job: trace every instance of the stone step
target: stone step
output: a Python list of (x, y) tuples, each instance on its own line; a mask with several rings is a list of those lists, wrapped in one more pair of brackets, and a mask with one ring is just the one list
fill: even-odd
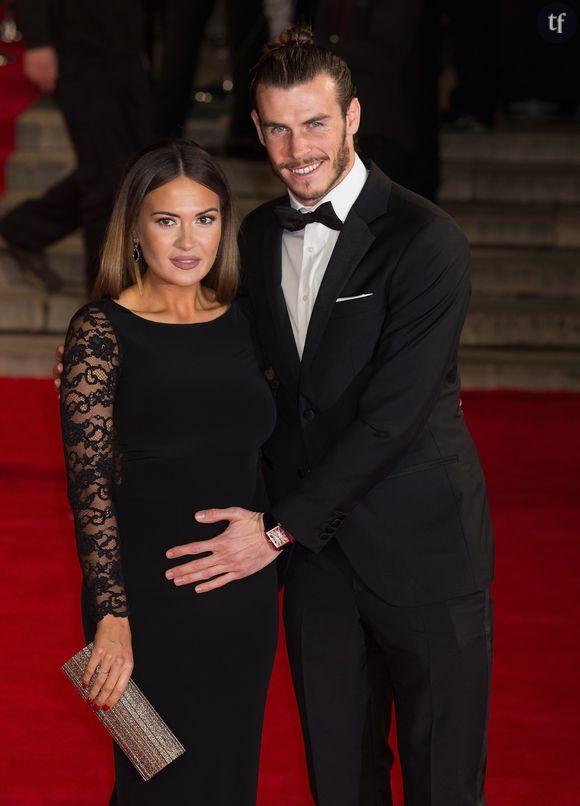
[(233, 195), (238, 199), (252, 198), (255, 202), (254, 206), (265, 201), (285, 194), (285, 187), (279, 178), (274, 174), (267, 161), (261, 162), (250, 162), (238, 159), (224, 158), (218, 158), (219, 162), (227, 176)]
[(580, 164), (577, 168), (564, 164), (549, 164), (543, 165), (523, 164), (489, 164), (472, 162), (448, 161), (442, 165), (442, 181), (439, 194), (439, 203), (454, 202), (489, 202), (530, 204), (541, 203), (580, 204)]
[[(82, 293), (85, 281), (82, 239), (78, 233), (58, 242), (46, 250), (47, 261), (63, 280), (66, 293)], [(23, 284), (23, 277), (15, 262), (8, 256), (0, 252), (0, 290), (6, 286), (19, 286)]]
[(64, 333), (58, 334), (0, 334), (0, 376), (9, 377), (51, 377), (54, 360), (56, 346), (64, 340)]
[(514, 248), (510, 249), (479, 248), (474, 247), (472, 251), (472, 285), (475, 293), (518, 296), (565, 297), (580, 297), (580, 249), (549, 248), (539, 249)]
[[(16, 142), (19, 150), (49, 153), (64, 151), (72, 151), (72, 147), (62, 115), (58, 109), (43, 99), (43, 101), (25, 111), (19, 118), (17, 123)], [(198, 116), (187, 121), (185, 129), (185, 136), (207, 148), (219, 148), (224, 144), (227, 134), (229, 117), (226, 111), (222, 111), (212, 116)]]
[(11, 192), (28, 192), (32, 194), (39, 194), (55, 183), (62, 179), (74, 169), (76, 163), (72, 152), (63, 151), (41, 152), (17, 150), (10, 155), (5, 165), (6, 187)]
[(463, 389), (521, 389), (539, 391), (580, 391), (580, 351), (573, 351), (546, 349), (530, 350), (514, 350), (462, 347), (460, 351), (459, 364)]
[(580, 123), (569, 123), (555, 122), (551, 124), (524, 123), (501, 126), (493, 131), (481, 132), (457, 132), (443, 131), (440, 138), (441, 150), (441, 158), (444, 163), (455, 161), (509, 165), (520, 163), (571, 166), (580, 166)]
[(532, 205), (468, 203), (469, 204), (448, 203), (441, 206), (454, 217), (465, 232), (472, 246), (499, 247), (527, 247), (540, 248), (555, 247), (576, 248), (580, 247), (580, 205), (571, 205), (563, 206), (544, 204)]
[(461, 345), (476, 347), (506, 347), (561, 348), (580, 349), (580, 301), (576, 299), (558, 298), (549, 300), (536, 298), (527, 299), (478, 295), (473, 298), (462, 334)]
[(16, 146), (18, 150), (42, 152), (48, 153), (64, 151), (72, 151), (71, 143), (69, 138), (64, 119), (59, 109), (52, 105), (48, 99), (44, 98), (38, 103), (24, 111), (17, 120), (16, 131)]
[(83, 292), (49, 294), (40, 289), (27, 285), (4, 286), (0, 287), (0, 306), (2, 313), (0, 321), (0, 332), (5, 333), (22, 333), (26, 334), (39, 333), (52, 333), (61, 334), (65, 332), (72, 315), (86, 300)]

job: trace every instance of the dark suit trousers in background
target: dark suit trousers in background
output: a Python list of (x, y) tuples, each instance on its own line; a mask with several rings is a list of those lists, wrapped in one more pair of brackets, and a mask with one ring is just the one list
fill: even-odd
[(98, 270), (100, 250), (120, 177), (129, 157), (152, 140), (152, 105), (149, 79), (140, 57), (132, 57), (122, 60), (112, 57), (109, 62), (83, 66), (75, 73), (67, 73), (60, 77), (55, 92), (55, 99), (62, 110), (77, 159), (77, 168), (73, 173), (53, 186), (40, 198), (27, 201), (13, 209), (1, 220), (0, 231), (10, 242), (27, 249), (42, 250), (82, 226), (87, 258), (86, 265), (87, 282), (91, 286)]
[[(157, 130), (160, 137), (183, 136), (183, 130), (191, 103), (192, 89), (206, 26), (214, 10), (216, 0), (207, 0), (203, 3), (195, 0), (165, 0), (161, 3), (163, 34), (163, 52), (157, 90)], [(248, 140), (253, 144), (257, 138), (250, 116), (249, 89), (250, 81), (249, 72), (259, 59), (267, 36), (267, 27), (260, 0), (247, 0), (243, 3), (232, 0), (226, 0), (225, 7), (228, 43), (230, 50), (231, 71), (234, 85), (233, 105), (229, 133), (230, 143)]]
[(491, 660), (491, 603), (488, 590), (450, 600), (416, 607), (391, 606), (371, 591), (354, 571), (335, 540), (318, 554), (296, 547), (286, 583), (285, 616), (288, 647), (305, 738), (311, 784), (318, 806), (373, 806), (384, 803), (384, 792), (361, 792), (361, 739), (365, 730), (369, 692), (367, 655), (369, 643), (379, 645), (394, 695), (399, 749), (404, 781), (405, 806), (484, 806), (483, 789), (486, 755), (485, 727), (488, 713)]

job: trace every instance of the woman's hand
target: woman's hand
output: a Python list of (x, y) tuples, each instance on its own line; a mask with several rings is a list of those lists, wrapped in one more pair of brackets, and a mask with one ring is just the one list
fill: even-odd
[(98, 672), (88, 693), (87, 702), (96, 710), (108, 710), (116, 704), (124, 692), (126, 688), (133, 669), (133, 659), (130, 628), (128, 618), (116, 617), (108, 614), (98, 622), (92, 653), (86, 668), (82, 683), (83, 688), (88, 688), (93, 674), (99, 666)]

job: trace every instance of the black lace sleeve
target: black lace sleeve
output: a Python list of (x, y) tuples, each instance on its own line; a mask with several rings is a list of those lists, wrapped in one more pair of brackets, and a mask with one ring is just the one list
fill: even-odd
[(71, 322), (65, 345), (61, 391), (61, 420), (68, 486), (68, 498), (74, 514), (77, 545), (80, 562), (92, 605), (92, 615), (96, 622), (108, 614), (120, 617), (128, 614), (121, 564), (120, 543), (112, 490), (115, 468), (115, 457), (113, 433), (113, 406), (119, 371), (119, 349), (115, 333), (106, 315), (96, 303), (80, 309)]

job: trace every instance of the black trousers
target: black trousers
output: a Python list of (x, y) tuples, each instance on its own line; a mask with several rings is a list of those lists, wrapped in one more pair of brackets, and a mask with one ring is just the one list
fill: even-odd
[(55, 99), (63, 113), (77, 159), (77, 168), (72, 174), (54, 185), (40, 198), (27, 201), (8, 212), (0, 222), (0, 232), (9, 242), (27, 249), (42, 250), (82, 226), (85, 245), (87, 283), (91, 286), (98, 270), (100, 251), (120, 177), (129, 158), (152, 140), (153, 124), (153, 103), (149, 79), (140, 59), (130, 58), (122, 60), (112, 58), (110, 63), (82, 67), (77, 74), (67, 74), (60, 76), (55, 93)]
[[(207, 0), (203, 3), (192, 0), (162, 0), (161, 6), (163, 18), (163, 53), (157, 89), (157, 116), (158, 134), (163, 137), (183, 136), (183, 128), (191, 102), (192, 88), (206, 25), (215, 7), (215, 0)], [(234, 86), (233, 105), (230, 126), (230, 141), (249, 139), (253, 143), (256, 136), (250, 113), (249, 91), (250, 83), (249, 72), (259, 59), (267, 36), (267, 27), (260, 0), (247, 0), (243, 3), (227, 0), (225, 7), (232, 75)]]
[(384, 663), (385, 690), (392, 689), (395, 706), (399, 755), (402, 768), (406, 806), (483, 806), (491, 658), (491, 602), (488, 590), (448, 601), (413, 607), (393, 607), (374, 594), (354, 572), (335, 540), (318, 555), (297, 546), (286, 580), (285, 619), (289, 654), (304, 734), (312, 793), (318, 806), (375, 806), (388, 802), (384, 783), (377, 776), (369, 787), (369, 738), (376, 738), (376, 732), (368, 732), (369, 696), (376, 698), (381, 686), (369, 679), (378, 669), (371, 656), (378, 646)]

